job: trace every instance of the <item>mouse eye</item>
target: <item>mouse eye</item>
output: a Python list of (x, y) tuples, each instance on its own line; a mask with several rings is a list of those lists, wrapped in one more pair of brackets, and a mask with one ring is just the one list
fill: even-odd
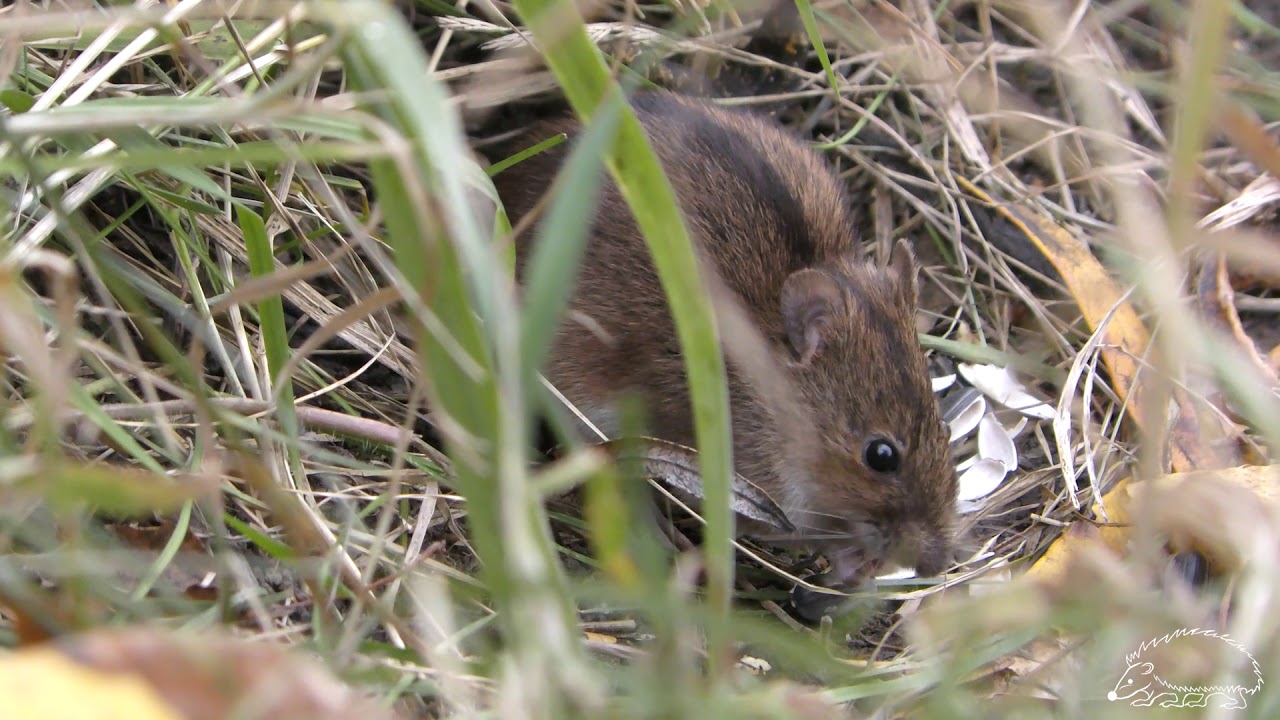
[(882, 438), (878, 438), (869, 442), (866, 447), (864, 459), (868, 467), (877, 472), (884, 473), (895, 472), (900, 466), (900, 451), (890, 442)]

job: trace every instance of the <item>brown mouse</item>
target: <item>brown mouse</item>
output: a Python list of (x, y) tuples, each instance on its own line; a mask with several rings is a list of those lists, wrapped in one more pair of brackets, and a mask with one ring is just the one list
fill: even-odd
[[(936, 575), (949, 564), (957, 484), (944, 428), (915, 330), (917, 264), (907, 243), (899, 241), (886, 268), (862, 259), (843, 183), (807, 145), (768, 118), (661, 91), (636, 93), (631, 103), (669, 178), (703, 262), (711, 266), (763, 341), (785, 389), (785, 402), (773, 402), (744, 366), (727, 353), (735, 469), (770, 495), (800, 532), (798, 539), (818, 543), (832, 563), (834, 585), (853, 587), (889, 566), (915, 567), (921, 575)], [(611, 402), (626, 390), (646, 400), (651, 434), (692, 448), (695, 441), (681, 349), (649, 251), (620, 192), (605, 176), (578, 284), (544, 374), (599, 429), (610, 435), (619, 431)], [(497, 174), (494, 182), (513, 225), (535, 208), (552, 181), (566, 152), (564, 143)], [(536, 124), (525, 137), (525, 147), (558, 132), (576, 133), (580, 126), (567, 117)], [(521, 272), (532, 242), (517, 242), (517, 269)]]

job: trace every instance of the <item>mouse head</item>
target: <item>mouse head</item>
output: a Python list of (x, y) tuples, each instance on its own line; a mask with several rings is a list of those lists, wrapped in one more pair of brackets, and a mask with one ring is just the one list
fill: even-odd
[(798, 398), (821, 422), (805, 453), (797, 452), (786, 472), (805, 486), (792, 509), (794, 523), (826, 548), (837, 583), (852, 587), (889, 564), (915, 568), (922, 576), (940, 573), (950, 560), (951, 534), (957, 486), (948, 440), (915, 331), (914, 315), (917, 303), (916, 262), (907, 242), (897, 242), (888, 268), (879, 268), (852, 256), (793, 273), (785, 282), (780, 299), (782, 325), (793, 357), (788, 369)]

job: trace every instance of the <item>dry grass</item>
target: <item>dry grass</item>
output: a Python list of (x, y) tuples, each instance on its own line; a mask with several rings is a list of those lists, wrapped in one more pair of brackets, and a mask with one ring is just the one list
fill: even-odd
[[(196, 630), (226, 624), (239, 633), (307, 645), (354, 683), (414, 716), (589, 717), (822, 717), (826, 701), (879, 717), (1128, 717), (1133, 708), (1103, 700), (1138, 642), (1183, 626), (1216, 625), (1252, 650), (1266, 678), (1280, 678), (1280, 530), (1269, 477), (1241, 495), (1207, 480), (1135, 519), (1126, 561), (1080, 539), (1107, 518), (1095, 504), (1126, 478), (1269, 462), (1279, 441), (1280, 251), (1275, 229), (1280, 18), (1232, 3), (817, 2), (810, 36), (796, 18), (781, 37), (759, 39), (771, 7), (717, 3), (593, 5), (589, 37), (609, 54), (664, 84), (768, 111), (819, 145), (855, 189), (871, 254), (909, 236), (924, 260), (921, 330), (939, 376), (966, 362), (1011, 366), (1057, 417), (1028, 422), (1016, 438), (1020, 467), (963, 516), (964, 563), (946, 578), (887, 581), (865, 611), (806, 627), (787, 614), (789, 588), (808, 571), (773, 548), (744, 541), (738, 558), (734, 669), (703, 680), (702, 634), (722, 613), (699, 599), (693, 546), (634, 586), (593, 556), (591, 518), (573, 500), (552, 500), (546, 534), (534, 492), (465, 504), (466, 488), (501, 492), (526, 457), (521, 430), (458, 415), (448, 394), (488, 370), (476, 348), (506, 347), (508, 282), (452, 191), (486, 189), (449, 115), (456, 112), (481, 153), (531, 119), (562, 106), (556, 78), (535, 59), (513, 7), (485, 5), (401, 2), (396, 9), (421, 42), (413, 57), (387, 38), (395, 18), (364, 3), (17, 3), (0, 10), (0, 191), (5, 197), (0, 287), (0, 633), (4, 646), (106, 624), (149, 623)], [(491, 280), (472, 281), (493, 335), (467, 336), (443, 296), (420, 293), (432, 268), (475, 268), (488, 261)], [(1206, 552), (1212, 579), (1194, 590), (1167, 573), (1162, 541)], [(540, 483), (576, 484), (600, 469), (595, 455), (575, 453), (534, 478)], [(1271, 682), (1251, 698), (1247, 717), (1273, 717), (1279, 702)], [(1038, 566), (1039, 584), (1012, 581), (1058, 546), (1073, 562)], [(447, 102), (403, 100), (415, 85), (449, 91)], [(1086, 246), (1110, 268), (1115, 286), (1097, 276)], [(419, 327), (436, 361), (419, 363)], [(745, 671), (760, 657), (772, 667), (760, 679)], [(973, 436), (957, 446), (958, 459), (978, 451)]]

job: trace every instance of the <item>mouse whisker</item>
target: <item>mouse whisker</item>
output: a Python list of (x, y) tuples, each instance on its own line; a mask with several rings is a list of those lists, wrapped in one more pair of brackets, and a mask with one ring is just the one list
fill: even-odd
[(792, 511), (794, 514), (817, 517), (819, 518), (842, 519), (840, 515), (814, 510), (808, 510), (801, 508), (799, 508)]
[(830, 528), (799, 524), (796, 525), (797, 530), (803, 531), (803, 536), (798, 537), (793, 534), (785, 537), (790, 537), (794, 539), (806, 541), (819, 540), (844, 539), (852, 539), (856, 537), (855, 533)]
[(849, 533), (827, 532), (829, 533), (823, 533), (807, 534), (802, 537), (803, 541), (833, 541), (852, 540), (856, 537)]
[(808, 536), (801, 538), (793, 534), (782, 534), (753, 534), (751, 537), (755, 540), (767, 543), (794, 543), (803, 540), (808, 540)]

